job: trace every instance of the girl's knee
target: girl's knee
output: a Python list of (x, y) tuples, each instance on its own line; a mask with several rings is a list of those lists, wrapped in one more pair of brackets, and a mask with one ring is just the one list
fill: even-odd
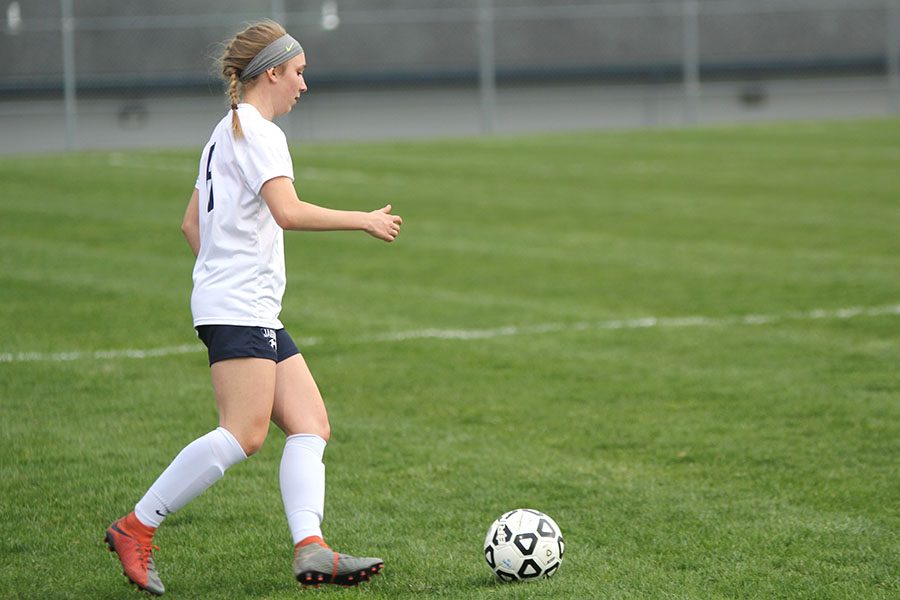
[(331, 433), (330, 423), (326, 420), (317, 426), (319, 430), (314, 433), (327, 442), (329, 441)]
[(258, 452), (261, 448), (265, 440), (265, 436), (259, 436), (250, 439), (246, 442), (241, 444), (242, 447), (245, 453), (248, 457), (253, 455)]
[(267, 436), (268, 430), (268, 425), (264, 428), (248, 428), (234, 435), (244, 452), (248, 457), (258, 452), (261, 448)]
[(284, 433), (288, 436), (300, 434), (315, 435), (321, 438), (326, 442), (330, 440), (331, 430), (330, 425), (327, 419), (308, 421), (296, 424), (294, 427), (284, 428)]

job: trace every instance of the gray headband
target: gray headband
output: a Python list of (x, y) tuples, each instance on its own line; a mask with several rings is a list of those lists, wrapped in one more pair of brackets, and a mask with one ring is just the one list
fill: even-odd
[(302, 53), (303, 49), (299, 43), (289, 34), (286, 34), (267, 46), (255, 56), (241, 73), (239, 77), (240, 81), (244, 83), (264, 72), (270, 68), (281, 64)]

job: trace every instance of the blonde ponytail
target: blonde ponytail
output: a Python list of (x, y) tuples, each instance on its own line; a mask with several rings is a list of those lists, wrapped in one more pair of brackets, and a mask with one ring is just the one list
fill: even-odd
[(229, 78), (228, 94), (231, 101), (232, 121), (232, 129), (236, 139), (243, 139), (244, 135), (238, 113), (238, 104), (240, 99), (238, 89), (239, 81), (237, 73), (232, 71)]

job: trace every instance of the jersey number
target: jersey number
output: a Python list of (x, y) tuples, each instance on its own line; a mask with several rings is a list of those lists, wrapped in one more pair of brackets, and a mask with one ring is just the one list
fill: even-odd
[(207, 210), (209, 212), (213, 210), (214, 206), (214, 196), (212, 179), (212, 175), (210, 167), (215, 147), (215, 143), (213, 143), (210, 148), (207, 162), (206, 179), (208, 183), (209, 192)]

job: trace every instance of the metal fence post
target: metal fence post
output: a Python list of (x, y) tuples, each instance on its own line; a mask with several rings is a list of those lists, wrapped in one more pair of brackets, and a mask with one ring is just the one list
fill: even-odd
[(496, 69), (494, 47), (494, 21), (493, 0), (479, 0), (477, 22), (479, 38), (479, 84), (481, 133), (486, 135), (494, 132), (494, 121), (496, 102)]
[(271, 0), (271, 9), (272, 19), (286, 27), (285, 19), (286, 19), (285, 3), (284, 0)]
[(887, 18), (886, 55), (887, 75), (889, 88), (891, 109), (896, 113), (900, 113), (900, 0), (887, 0)]
[(698, 0), (683, 0), (683, 78), (685, 102), (685, 114), (687, 122), (693, 124), (697, 122), (699, 118), (700, 80), (700, 71), (699, 16), (700, 9)]
[[(286, 15), (285, 0), (271, 0), (271, 19), (285, 27), (290, 34), (288, 25), (286, 22), (287, 17)], [(293, 138), (294, 129), (293, 124), (297, 114), (293, 112), (282, 118), (279, 118), (278, 123), (289, 140)], [(303, 42), (301, 39), (301, 46)]]
[(64, 100), (66, 137), (65, 136), (65, 149), (72, 150), (78, 147), (77, 135), (76, 77), (75, 68), (75, 52), (74, 33), (75, 25), (73, 5), (73, 0), (61, 0), (61, 23)]

